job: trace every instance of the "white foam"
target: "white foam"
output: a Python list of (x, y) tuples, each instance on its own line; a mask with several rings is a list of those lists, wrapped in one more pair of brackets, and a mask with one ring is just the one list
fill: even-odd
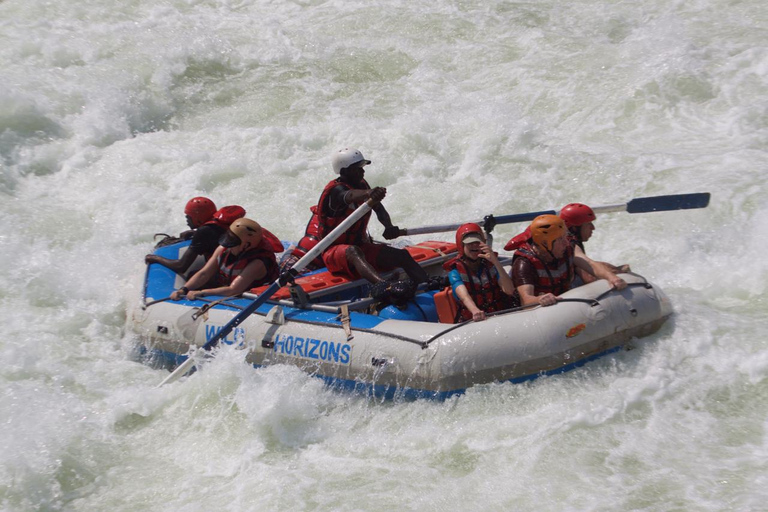
[[(764, 503), (766, 332), (766, 124), (764, 35), (754, 22), (765, 11), (762, 2), (508, 3), (170, 1), (52, 3), (8, 0), (0, 3), (0, 209), (0, 327), (1, 433), (0, 508), (93, 510), (450, 509), (474, 510), (757, 509)], [(667, 290), (677, 312), (673, 322), (632, 351), (611, 355), (576, 371), (528, 383), (483, 386), (444, 402), (390, 403), (334, 391), (293, 368), (248, 369), (237, 352), (223, 353), (197, 375), (157, 391), (164, 373), (128, 359), (132, 338), (124, 332), (126, 310), (140, 295), (142, 262), (155, 232), (177, 233), (185, 228), (182, 206), (192, 195), (209, 195), (218, 205), (239, 204), (282, 239), (298, 239), (323, 185), (333, 177), (327, 155), (347, 144), (359, 147), (372, 162), (365, 178), (389, 189), (385, 204), (397, 226), (412, 227), (548, 209), (576, 201), (602, 206), (651, 195), (711, 191), (708, 209), (638, 215), (602, 214), (588, 252), (600, 259), (628, 264)], [(495, 232), (498, 247), (525, 226), (500, 225)]]

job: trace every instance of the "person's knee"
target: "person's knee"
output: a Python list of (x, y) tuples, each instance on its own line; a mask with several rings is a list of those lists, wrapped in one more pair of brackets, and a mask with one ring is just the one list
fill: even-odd
[(345, 255), (347, 262), (351, 265), (356, 267), (365, 262), (365, 255), (361, 249), (357, 246), (349, 246), (345, 251)]
[(345, 251), (345, 255), (348, 260), (358, 259), (364, 257), (364, 255), (362, 251), (359, 247), (355, 246), (349, 246)]

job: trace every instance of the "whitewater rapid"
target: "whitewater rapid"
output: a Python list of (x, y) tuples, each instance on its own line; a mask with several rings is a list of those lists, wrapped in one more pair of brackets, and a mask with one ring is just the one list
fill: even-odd
[[(78, 1), (3, 0), (0, 8), (0, 295), (0, 510), (57, 510), (441, 510), (765, 510), (768, 499), (768, 324), (766, 300), (768, 233), (768, 46), (764, 35), (768, 12), (759, 0), (517, 2), (498, 0), (461, 2), (188, 0)], [(397, 226), (415, 227), (555, 208), (574, 201), (601, 206), (659, 194), (712, 192), (707, 209), (637, 215), (603, 214), (588, 248), (593, 257), (631, 266), (665, 289), (676, 309), (672, 321), (630, 351), (611, 355), (569, 373), (525, 383), (479, 386), (444, 402), (387, 402), (328, 390), (322, 382), (287, 366), (250, 370), (236, 353), (223, 353), (192, 378), (157, 390), (166, 372), (136, 362), (125, 316), (140, 298), (144, 255), (152, 249), (153, 235), (184, 230), (183, 204), (191, 197), (204, 194), (220, 205), (237, 204), (282, 239), (298, 239), (323, 185), (333, 177), (329, 154), (351, 144), (372, 161), (365, 178), (389, 191), (384, 203)], [(525, 226), (507, 225), (496, 227), (496, 249)]]

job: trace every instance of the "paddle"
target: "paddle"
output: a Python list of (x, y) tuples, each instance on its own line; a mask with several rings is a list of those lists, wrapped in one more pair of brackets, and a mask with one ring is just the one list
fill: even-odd
[[(304, 255), (292, 268), (291, 273), (296, 275), (361, 218), (369, 212), (376, 203), (372, 198), (360, 206), (347, 218), (327, 235), (313, 248)], [(201, 347), (207, 352), (262, 305), (268, 301), (285, 283), (285, 278), (282, 276), (273, 283), (249, 305), (223, 326), (219, 332)], [(195, 363), (194, 359), (191, 355), (160, 383), (159, 387), (176, 380), (191, 370)]]
[[(642, 213), (688, 209), (704, 208), (708, 206), (710, 198), (710, 193), (693, 193), (687, 194), (656, 196), (632, 199), (628, 203), (591, 207), (595, 214), (625, 211), (629, 213)], [(531, 221), (540, 215), (549, 214), (558, 214), (555, 210), (542, 211), (498, 216), (488, 215), (483, 219), (475, 222), (484, 227), (487, 232), (491, 231), (495, 225)], [(463, 223), (419, 227), (415, 228), (401, 229), (402, 236), (434, 233), (454, 231), (460, 227)]]

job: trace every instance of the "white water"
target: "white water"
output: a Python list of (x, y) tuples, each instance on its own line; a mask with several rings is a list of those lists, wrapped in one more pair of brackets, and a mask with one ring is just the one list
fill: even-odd
[[(768, 10), (762, 0), (515, 2), (496, 0), (459, 2), (184, 0), (3, 0), (0, 7), (0, 211), (4, 224), (0, 246), (0, 510), (196, 511), (217, 510), (765, 510), (768, 499), (768, 322), (766, 318), (768, 170)], [(425, 401), (384, 403), (331, 390), (289, 366), (250, 371), (235, 354), (223, 354), (192, 379), (156, 390), (165, 373), (131, 361), (132, 336), (126, 330), (126, 311), (138, 300), (143, 258), (155, 233), (183, 230), (183, 204), (194, 195), (208, 195), (220, 205), (239, 204), (282, 239), (299, 237), (322, 185), (332, 177), (328, 154), (345, 145), (358, 146), (372, 161), (368, 181), (389, 188), (385, 203), (397, 225), (411, 227), (559, 207), (574, 200), (600, 206), (651, 195), (708, 191), (714, 195), (708, 209), (642, 215), (610, 214), (600, 217), (589, 253), (616, 264), (626, 262), (664, 288), (677, 308), (674, 321), (629, 352), (609, 356), (576, 371), (521, 385), (482, 386), (443, 403)], [(501, 244), (522, 227), (497, 227)]]

